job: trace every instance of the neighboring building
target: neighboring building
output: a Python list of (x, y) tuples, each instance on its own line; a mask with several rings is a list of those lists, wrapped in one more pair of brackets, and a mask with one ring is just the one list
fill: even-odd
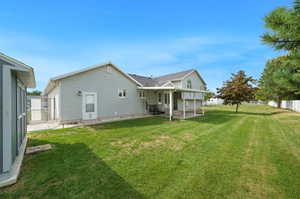
[(51, 102), (48, 105), (50, 115), (50, 119), (65, 123), (84, 120), (98, 120), (110, 118), (142, 115), (147, 114), (155, 109), (161, 113), (168, 113), (171, 119), (176, 112), (182, 112), (185, 118), (186, 111), (192, 111), (196, 114), (196, 110), (201, 107), (203, 98), (202, 93), (205, 92), (206, 85), (199, 73), (195, 70), (191, 70), (167, 75), (155, 78), (147, 77), (125, 73), (113, 64), (109, 63), (106, 64), (93, 66), (85, 69), (56, 77), (51, 79), (45, 89), (43, 94), (49, 98)]
[(211, 98), (205, 102), (205, 105), (209, 105), (207, 106), (212, 105), (221, 105), (225, 102), (224, 101), (223, 99), (214, 97), (215, 98)]
[(22, 161), (27, 139), (26, 138), (26, 125), (27, 121), (26, 108), (26, 88), (35, 88), (35, 81), (34, 72), (32, 68), (19, 61), (0, 53), (0, 187), (8, 185), (16, 182)]

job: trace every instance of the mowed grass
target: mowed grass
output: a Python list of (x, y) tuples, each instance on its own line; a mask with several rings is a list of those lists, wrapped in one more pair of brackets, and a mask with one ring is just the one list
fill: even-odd
[(228, 106), (209, 107), (204, 117), (182, 121), (169, 122), (166, 118), (156, 117), (116, 122), (105, 124), (56, 130), (43, 131), (30, 134), (29, 145), (37, 145), (51, 143), (55, 148), (51, 151), (25, 157), (21, 175), (17, 184), (4, 189), (0, 189), (0, 198), (87, 198), (112, 199), (159, 198), (164, 199), (189, 198), (193, 199), (212, 198), (300, 198), (300, 114), (258, 105), (243, 105), (238, 113), (234, 113), (234, 107)]

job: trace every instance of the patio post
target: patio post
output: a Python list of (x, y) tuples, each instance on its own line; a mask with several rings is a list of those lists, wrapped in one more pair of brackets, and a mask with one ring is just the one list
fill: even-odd
[(196, 116), (196, 98), (194, 98), (194, 116)]
[(170, 89), (169, 94), (169, 103), (170, 101), (169, 106), (169, 120), (171, 121), (172, 120), (173, 112), (173, 93)]
[(186, 110), (185, 103), (185, 97), (183, 95), (183, 118), (186, 119), (186, 114), (185, 111), (186, 113), (185, 108)]

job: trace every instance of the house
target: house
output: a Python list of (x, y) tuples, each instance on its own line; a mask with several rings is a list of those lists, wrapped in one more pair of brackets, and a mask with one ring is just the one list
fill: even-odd
[(196, 111), (201, 107), (203, 98), (202, 95), (206, 88), (206, 85), (197, 70), (189, 70), (177, 73), (162, 76), (154, 78), (132, 74), (128, 74), (124, 72), (112, 63), (92, 66), (78, 71), (73, 72), (50, 79), (43, 93), (49, 100), (48, 106), (50, 120), (56, 120), (62, 123), (75, 122), (83, 120), (100, 120), (110, 118), (145, 115), (153, 111), (168, 114), (171, 120), (175, 113), (183, 113), (184, 119), (187, 113), (192, 111), (192, 115), (196, 115)]
[(33, 68), (4, 54), (0, 53), (0, 187), (15, 183), (20, 169), (26, 145), (26, 127), (27, 123), (26, 106), (26, 88), (35, 88), (35, 80)]
[(205, 105), (209, 105), (207, 106), (214, 105), (222, 105), (224, 102), (224, 100), (220, 98), (214, 97), (212, 98), (211, 98), (205, 102)]

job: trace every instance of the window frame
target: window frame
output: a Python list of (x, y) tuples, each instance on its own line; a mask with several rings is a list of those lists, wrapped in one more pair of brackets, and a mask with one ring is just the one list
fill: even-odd
[[(119, 87), (118, 92), (118, 97), (121, 98), (127, 98), (127, 89), (120, 89)], [(121, 94), (121, 95), (120, 96), (120, 94)]]

